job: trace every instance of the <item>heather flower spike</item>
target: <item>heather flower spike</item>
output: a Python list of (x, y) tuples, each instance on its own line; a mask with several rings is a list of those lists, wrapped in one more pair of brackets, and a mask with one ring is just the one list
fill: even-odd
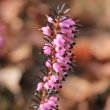
[[(59, 98), (58, 96), (58, 92), (61, 87), (62, 89), (62, 81), (63, 81), (67, 78), (68, 74), (68, 71), (72, 69), (74, 64), (73, 61), (73, 56), (72, 49), (74, 48), (75, 40), (76, 29), (76, 25), (75, 21), (67, 16), (63, 15), (71, 9), (68, 9), (64, 10), (65, 4), (63, 4), (60, 9), (59, 5), (54, 12), (53, 10), (55, 16), (50, 16), (46, 15), (47, 21), (48, 21), (48, 25), (44, 27), (41, 28), (42, 33), (44, 34), (44, 39), (48, 42), (44, 45), (43, 50), (43, 52), (46, 57), (47, 57), (47, 61), (45, 63), (46, 69), (47, 67), (47, 72), (46, 74), (38, 84), (36, 90), (36, 94), (35, 92), (36, 97), (40, 94), (41, 96), (41, 100), (40, 98), (39, 106), (34, 110), (58, 110), (58, 106), (57, 102)], [(37, 103), (36, 106), (38, 105)]]

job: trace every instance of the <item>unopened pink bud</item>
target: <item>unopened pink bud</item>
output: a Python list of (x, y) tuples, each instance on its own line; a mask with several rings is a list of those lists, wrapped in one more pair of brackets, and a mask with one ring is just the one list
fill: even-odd
[(46, 62), (46, 67), (49, 68), (51, 67), (51, 61), (49, 60), (47, 61)]
[(54, 21), (50, 16), (46, 15), (47, 19), (49, 23), (54, 23)]
[(43, 50), (44, 54), (49, 55), (51, 54), (51, 47), (47, 44), (48, 45), (44, 45)]
[(66, 19), (62, 22), (67, 24), (70, 25), (75, 25), (75, 22), (70, 18)]
[(43, 87), (44, 84), (41, 82), (39, 83), (38, 83), (37, 87), (36, 91), (37, 89), (37, 92), (40, 92)]
[(42, 30), (44, 35), (50, 36), (51, 35), (51, 31), (49, 26), (45, 26), (47, 27), (42, 27), (41, 30)]

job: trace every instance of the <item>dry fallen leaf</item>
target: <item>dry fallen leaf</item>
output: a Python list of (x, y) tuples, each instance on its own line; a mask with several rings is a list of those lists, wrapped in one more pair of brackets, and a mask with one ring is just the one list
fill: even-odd
[(15, 66), (11, 66), (9, 67), (8, 67), (0, 69), (0, 85), (2, 85), (2, 86), (7, 88), (8, 89), (14, 94), (18, 94), (22, 91), (21, 90), (19, 83), (23, 73), (23, 70), (20, 68)]
[(96, 36), (98, 37), (94, 38), (93, 42), (91, 42), (91, 49), (93, 56), (97, 59), (101, 61), (108, 60), (110, 59), (110, 36), (109, 38), (110, 35), (109, 34), (101, 33), (97, 35)]
[(109, 87), (110, 83), (110, 81), (108, 80), (102, 80), (91, 82), (90, 82), (85, 79), (77, 77), (74, 76), (74, 77), (69, 78), (65, 83), (64, 81), (63, 87), (60, 91), (60, 100), (59, 102), (60, 106), (60, 110), (70, 110), (70, 108), (75, 107), (73, 106), (77, 103), (81, 103), (87, 99), (89, 99), (96, 96), (97, 95), (104, 93)]

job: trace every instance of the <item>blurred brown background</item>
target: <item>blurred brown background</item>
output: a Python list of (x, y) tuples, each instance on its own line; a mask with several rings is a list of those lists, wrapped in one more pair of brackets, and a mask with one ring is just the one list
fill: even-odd
[(41, 32), (37, 30), (42, 27), (46, 23), (46, 19), (45, 14), (50, 14), (50, 7), (53, 7), (66, 1), (67, 7), (71, 9), (69, 15), (76, 20), (79, 20), (79, 22), (82, 26), (79, 27), (80, 33), (79, 37), (77, 39), (77, 44), (73, 51), (76, 55), (75, 60), (77, 66), (75, 68), (75, 72), (70, 75), (68, 79), (64, 82), (63, 87), (60, 91), (60, 99), (59, 103), (60, 107), (60, 110), (110, 110), (110, 0), (0, 0), (0, 110), (28, 110), (32, 103), (33, 93), (35, 92), (37, 81), (36, 74), (43, 76), (40, 71), (40, 69), (43, 69), (43, 62), (45, 62), (43, 55), (39, 54), (44, 43), (43, 36)]

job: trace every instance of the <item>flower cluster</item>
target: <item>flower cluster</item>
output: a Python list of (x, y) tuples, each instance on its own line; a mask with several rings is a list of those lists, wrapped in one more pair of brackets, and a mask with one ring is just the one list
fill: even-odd
[(49, 42), (48, 43), (44, 45), (43, 49), (43, 53), (47, 56), (47, 60), (45, 64), (46, 67), (48, 71), (47, 75), (45, 75), (42, 81), (38, 83), (36, 91), (36, 94), (41, 93), (42, 95), (41, 101), (39, 106), (38, 110), (50, 110), (55, 109), (58, 107), (57, 102), (58, 97), (54, 95), (48, 95), (48, 92), (55, 93), (57, 93), (60, 87), (61, 89), (62, 87), (62, 81), (64, 81), (68, 75), (67, 72), (72, 69), (73, 61), (73, 55), (72, 50), (74, 46), (75, 42), (75, 36), (74, 38), (76, 31), (76, 25), (75, 21), (67, 16), (63, 16), (61, 13), (61, 15), (57, 15), (57, 17), (51, 17), (46, 15), (48, 23), (48, 25), (44, 27), (41, 28), (43, 35), (44, 33), (44, 37), (45, 35), (44, 39)]
[(57, 98), (53, 96), (52, 95), (49, 99), (45, 99), (43, 102), (43, 103), (40, 104), (39, 109), (40, 110), (52, 110), (50, 109), (55, 108), (59, 106), (56, 104), (57, 100)]

